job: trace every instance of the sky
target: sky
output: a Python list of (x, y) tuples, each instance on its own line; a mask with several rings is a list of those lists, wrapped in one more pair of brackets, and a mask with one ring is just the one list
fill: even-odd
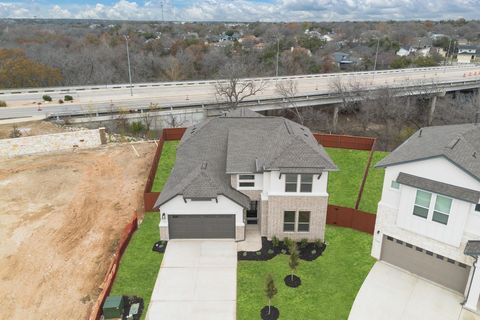
[(189, 21), (334, 21), (357, 20), (435, 20), (464, 18), (469, 19), (480, 19), (480, 0), (6, 0), (0, 0), (0, 18), (67, 18), (90, 19), (133, 20), (162, 20), (162, 6), (164, 20)]

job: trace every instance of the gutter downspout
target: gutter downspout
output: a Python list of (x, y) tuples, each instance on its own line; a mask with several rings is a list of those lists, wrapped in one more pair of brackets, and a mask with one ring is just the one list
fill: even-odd
[(478, 256), (469, 256), (472, 257), (474, 259), (473, 266), (474, 267), (471, 279), (467, 293), (467, 294), (463, 302), (459, 303), (463, 306), (467, 301), (471, 290), (471, 288), (475, 274), (477, 262), (478, 262)]

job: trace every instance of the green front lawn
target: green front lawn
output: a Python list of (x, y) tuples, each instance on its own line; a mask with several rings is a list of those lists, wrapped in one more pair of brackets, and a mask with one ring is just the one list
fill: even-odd
[(162, 152), (158, 165), (155, 177), (152, 185), (151, 192), (161, 192), (162, 188), (166, 182), (175, 163), (176, 157), (176, 148), (180, 141), (164, 141)]
[(237, 272), (237, 319), (242, 320), (258, 319), (262, 307), (266, 305), (267, 301), (263, 293), (265, 278), (268, 273), (272, 273), (279, 292), (273, 300), (273, 305), (280, 309), (280, 319), (309, 319), (334, 320), (347, 319), (355, 297), (364, 280), (374, 263), (374, 259), (370, 255), (372, 236), (368, 234), (345, 228), (326, 225), (326, 239), (328, 245), (323, 255), (316, 260), (311, 262), (300, 260), (300, 265), (297, 272), (302, 281), (302, 285), (296, 289), (289, 288), (284, 284), (283, 280), (286, 275), (290, 274), (287, 255), (280, 255), (269, 261), (260, 262), (248, 261), (239, 261)]
[(134, 234), (120, 262), (120, 266), (110, 295), (119, 295), (138, 296), (144, 298), (144, 311), (142, 319), (144, 319), (163, 256), (164, 255), (151, 250), (155, 242), (159, 241), (159, 212), (145, 213), (143, 222), (139, 226), (138, 230)]

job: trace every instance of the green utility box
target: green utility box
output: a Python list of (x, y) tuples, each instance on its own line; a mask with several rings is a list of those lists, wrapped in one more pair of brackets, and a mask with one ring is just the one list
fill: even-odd
[(102, 311), (103, 313), (104, 319), (115, 319), (122, 318), (124, 307), (124, 300), (122, 296), (108, 296), (105, 301), (103, 305)]

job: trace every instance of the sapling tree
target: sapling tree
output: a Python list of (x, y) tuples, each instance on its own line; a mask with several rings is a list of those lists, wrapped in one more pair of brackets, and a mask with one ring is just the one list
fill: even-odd
[(271, 301), (278, 291), (275, 285), (273, 278), (271, 274), (268, 274), (266, 278), (265, 289), (265, 296), (267, 297), (268, 301), (268, 313), (270, 316), (271, 310)]
[(296, 245), (295, 244), (291, 246), (290, 251), (289, 266), (291, 270), (291, 281), (293, 281), (293, 277), (295, 272), (296, 271), (299, 264), (299, 253)]

